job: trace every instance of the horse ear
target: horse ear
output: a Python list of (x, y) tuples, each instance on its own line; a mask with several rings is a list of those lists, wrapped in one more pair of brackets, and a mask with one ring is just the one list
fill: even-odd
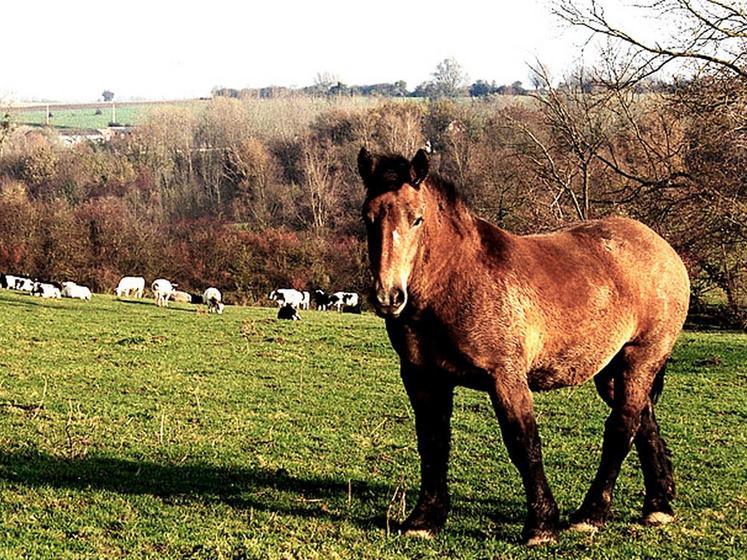
[(429, 170), (429, 162), (425, 150), (419, 149), (411, 162), (410, 168), (411, 182), (412, 185), (417, 187), (427, 177)]
[(362, 147), (358, 155), (358, 161), (357, 159), (359, 173), (365, 185), (369, 185), (368, 184), (373, 175), (374, 161), (373, 155), (364, 147)]

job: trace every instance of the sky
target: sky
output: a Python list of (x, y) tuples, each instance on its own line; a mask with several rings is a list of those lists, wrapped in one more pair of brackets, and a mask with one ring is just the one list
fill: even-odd
[(405, 81), (410, 90), (430, 78), (438, 63), (447, 58), (454, 58), (473, 81), (481, 79), (502, 84), (519, 80), (529, 84), (527, 64), (540, 60), (555, 74), (562, 74), (577, 62), (583, 39), (551, 16), (547, 0), (413, 0), (306, 0), (227, 1), (117, 0), (3, 0), (0, 4), (0, 53), (0, 102), (41, 100), (88, 102), (98, 100), (105, 89), (114, 92), (117, 99), (182, 99), (209, 95), (212, 87), (310, 86), (319, 72), (331, 74), (347, 85)]

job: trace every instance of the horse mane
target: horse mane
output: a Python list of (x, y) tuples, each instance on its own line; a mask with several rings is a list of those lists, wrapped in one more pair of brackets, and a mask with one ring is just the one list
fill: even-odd
[[(411, 167), (410, 161), (401, 155), (391, 154), (378, 155), (373, 171), (370, 182), (367, 186), (371, 196), (398, 190), (403, 184), (412, 182), (412, 178), (410, 173)], [(447, 179), (436, 172), (429, 172), (425, 181), (430, 188), (451, 205), (461, 205), (463, 202), (453, 182)]]
[(441, 195), (441, 197), (448, 201), (452, 205), (464, 205), (464, 200), (459, 194), (453, 182), (447, 179), (438, 173), (433, 172), (429, 174), (426, 180), (428, 185)]

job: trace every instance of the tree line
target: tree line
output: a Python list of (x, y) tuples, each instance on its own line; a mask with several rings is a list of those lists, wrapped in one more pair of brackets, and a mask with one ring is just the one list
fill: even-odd
[[(257, 88), (236, 88), (217, 86), (211, 90), (213, 96), (240, 99), (267, 99), (287, 97), (292, 95), (333, 97), (340, 96), (369, 96), (391, 98), (411, 97), (429, 99), (470, 97), (478, 98), (496, 95), (521, 96), (527, 95), (542, 84), (535, 79), (529, 88), (525, 87), (522, 81), (516, 80), (509, 84), (497, 84), (495, 80), (491, 81), (480, 79), (470, 83), (468, 75), (463, 71), (459, 62), (452, 58), (447, 58), (438, 64), (430, 79), (417, 85), (414, 89), (409, 90), (406, 81), (402, 80), (394, 82), (360, 85), (348, 85), (342, 82), (334, 75), (327, 73), (319, 73), (312, 85), (299, 88), (272, 86)], [(649, 78), (636, 84), (637, 93), (672, 91), (673, 84), (660, 78)], [(588, 92), (599, 85), (589, 79), (581, 84)], [(561, 83), (559, 87), (568, 87), (568, 84)]]

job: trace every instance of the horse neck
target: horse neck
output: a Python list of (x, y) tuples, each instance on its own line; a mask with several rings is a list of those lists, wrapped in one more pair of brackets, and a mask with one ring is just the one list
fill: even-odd
[(436, 212), (431, 213), (432, 217), (425, 222), (423, 235), (414, 266), (409, 288), (415, 299), (424, 307), (443, 298), (443, 292), (449, 290), (453, 279), (462, 275), (468, 263), (474, 262), (480, 243), (477, 220), (461, 202), (451, 203), (434, 196), (434, 202), (442, 207)]

